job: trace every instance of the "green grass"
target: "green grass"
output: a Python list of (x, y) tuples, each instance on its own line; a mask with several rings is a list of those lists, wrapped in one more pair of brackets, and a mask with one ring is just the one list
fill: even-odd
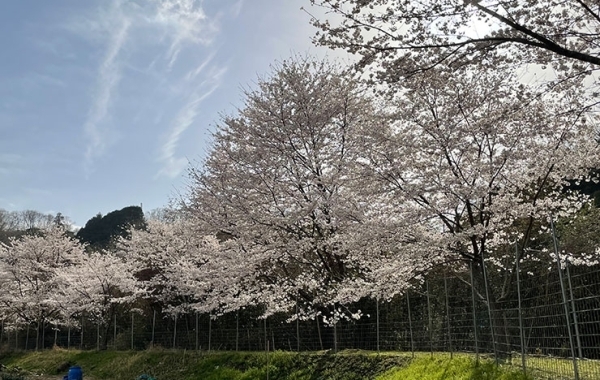
[[(526, 359), (526, 366), (528, 370), (534, 374), (536, 379), (551, 380), (557, 380), (562, 379), (569, 380), (574, 378), (574, 371), (572, 359), (567, 359), (554, 357), (528, 356)], [(600, 361), (596, 360), (584, 360), (577, 360), (580, 380), (600, 380)], [(521, 362), (520, 357), (512, 358), (512, 364), (521, 367)]]
[[(140, 374), (149, 374), (157, 380), (190, 380), (195, 379), (218, 380), (243, 380), (266, 379), (268, 374), (270, 380), (286, 379), (299, 380), (361, 380), (365, 379), (380, 380), (502, 380), (573, 379), (572, 361), (547, 357), (528, 357), (527, 362), (529, 376), (524, 376), (520, 370), (520, 358), (514, 358), (497, 367), (493, 361), (483, 357), (478, 363), (471, 354), (455, 354), (435, 353), (432, 358), (429, 353), (417, 353), (414, 360), (409, 353), (388, 352), (380, 353), (351, 350), (335, 354), (329, 352), (295, 353), (277, 351), (269, 353), (268, 358), (264, 352), (216, 352), (211, 354), (176, 350), (154, 349), (143, 351), (85, 351), (57, 349), (37, 352), (0, 353), (0, 363), (8, 368), (0, 372), (0, 380), (59, 380), (68, 370), (69, 366), (77, 364), (83, 368), (85, 380), (135, 380)], [(600, 380), (600, 361), (579, 361), (581, 380)]]
[(477, 362), (474, 358), (464, 355), (457, 355), (452, 359), (446, 355), (437, 355), (433, 357), (418, 357), (407, 366), (390, 370), (377, 378), (377, 380), (530, 380), (534, 378), (526, 376), (520, 371), (502, 366), (496, 366), (494, 362), (490, 360), (484, 359)]
[(84, 379), (89, 380), (134, 380), (141, 374), (148, 374), (159, 380), (189, 380), (193, 379), (216, 380), (242, 380), (265, 379), (268, 371), (270, 380), (286, 379), (303, 380), (318, 380), (323, 379), (350, 380), (374, 379), (377, 375), (391, 368), (405, 364), (407, 360), (401, 356), (374, 355), (362, 352), (356, 352), (334, 355), (326, 352), (300, 354), (285, 352), (271, 352), (268, 356), (263, 352), (220, 352), (211, 354), (168, 350), (151, 350), (136, 352), (53, 350), (49, 351), (22, 353), (11, 353), (0, 355), (0, 362), (10, 368), (20, 367), (28, 374), (27, 379), (37, 378), (41, 374), (46, 379), (61, 379), (71, 365), (80, 365), (84, 372)]

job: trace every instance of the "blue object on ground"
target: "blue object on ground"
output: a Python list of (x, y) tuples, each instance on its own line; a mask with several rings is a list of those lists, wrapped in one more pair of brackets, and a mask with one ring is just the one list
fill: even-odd
[(68, 376), (68, 380), (82, 380), (83, 378), (83, 374), (82, 370), (80, 366), (73, 366), (69, 369)]
[(136, 379), (139, 380), (157, 380), (152, 377), (148, 375), (144, 374), (142, 375), (141, 375)]

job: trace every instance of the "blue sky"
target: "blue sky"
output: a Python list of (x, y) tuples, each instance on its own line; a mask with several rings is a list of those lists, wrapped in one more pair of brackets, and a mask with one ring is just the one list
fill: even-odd
[(309, 0), (55, 0), (51, 1), (22, 0), (0, 2), (0, 42), (3, 52), (0, 63), (0, 208), (11, 210), (32, 209), (47, 213), (61, 212), (79, 226), (99, 212), (103, 214), (126, 206), (142, 204), (145, 211), (166, 205), (179, 192), (185, 192), (187, 162), (200, 162), (210, 146), (210, 132), (222, 113), (231, 114), (242, 104), (241, 88), (251, 86), (257, 76), (268, 72), (269, 64), (297, 53), (321, 57), (333, 54), (312, 45), (310, 39), (314, 31), (302, 6), (309, 8)]

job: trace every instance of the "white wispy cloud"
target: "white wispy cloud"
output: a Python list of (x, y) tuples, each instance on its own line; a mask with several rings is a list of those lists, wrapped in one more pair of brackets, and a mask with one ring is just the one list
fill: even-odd
[(186, 79), (187, 81), (194, 80), (200, 73), (204, 71), (206, 67), (207, 67), (214, 57), (215, 55), (213, 51), (203, 62), (201, 62), (198, 66), (197, 68), (191, 71), (186, 75)]
[[(161, 148), (160, 160), (162, 167), (155, 177), (166, 176), (172, 178), (178, 177), (188, 164), (187, 158), (177, 156), (177, 147), (181, 137), (186, 130), (194, 123), (199, 113), (200, 104), (207, 98), (220, 86), (221, 80), (227, 69), (223, 68), (217, 69), (213, 68), (208, 78), (201, 82), (189, 98), (187, 103), (181, 108), (171, 124), (169, 131), (164, 143)], [(186, 78), (193, 74), (198, 75), (198, 69), (202, 67), (202, 63), (199, 67), (189, 72)]]
[[(115, 141), (116, 127), (111, 117), (113, 107), (121, 86), (125, 87), (124, 71), (140, 65), (132, 59), (143, 56), (144, 52), (151, 52), (155, 58), (142, 66), (147, 68), (141, 74), (150, 76), (160, 83), (160, 91), (173, 87), (168, 79), (174, 74), (181, 78), (173, 69), (182, 53), (198, 45), (209, 46), (219, 32), (218, 21), (220, 15), (208, 16), (203, 7), (203, 0), (141, 0), (135, 1), (113, 0), (108, 7), (102, 2), (100, 8), (79, 17), (67, 26), (68, 30), (84, 37), (94, 46), (101, 46), (101, 60), (96, 72), (92, 98), (83, 128), (86, 141), (84, 167), (87, 177), (93, 170), (95, 161), (105, 153)], [(218, 87), (214, 79), (218, 74), (208, 74), (209, 79), (197, 86), (198, 80), (203, 80), (204, 74), (214, 57), (214, 52), (206, 56), (200, 64), (190, 70), (187, 62), (182, 62), (176, 69), (188, 68), (185, 79), (174, 94), (164, 94), (170, 97), (192, 92), (197, 95), (185, 97), (188, 101), (170, 125), (170, 134), (162, 155), (164, 162), (170, 162), (172, 168), (163, 174), (178, 172), (182, 161), (176, 159), (174, 150), (181, 134), (188, 128), (196, 117), (198, 105)], [(232, 12), (239, 12), (243, 1), (237, 0)]]
[(207, 45), (211, 43), (218, 30), (217, 22), (216, 18), (209, 18), (202, 7), (202, 2), (194, 0), (160, 0), (155, 17), (155, 21), (162, 24), (170, 30), (172, 36), (170, 45), (166, 54), (168, 62), (168, 68), (171, 69), (176, 62), (182, 48), (186, 43)]
[(239, 0), (235, 3), (234, 3), (232, 7), (231, 6), (232, 14), (233, 18), (237, 18), (240, 14), (243, 8), (243, 3), (244, 5), (245, 0)]
[(119, 19), (117, 26), (112, 32), (104, 57), (98, 69), (97, 81), (95, 94), (93, 98), (91, 107), (84, 125), (84, 132), (88, 140), (88, 144), (85, 154), (85, 168), (88, 175), (94, 159), (103, 154), (107, 146), (107, 141), (108, 135), (107, 131), (102, 129), (101, 124), (107, 115), (111, 104), (111, 98), (117, 87), (121, 77), (120, 64), (118, 58), (120, 52), (126, 40), (128, 31), (131, 24), (130, 20), (120, 13), (120, 9), (117, 9), (114, 16)]
[[(97, 70), (96, 82), (90, 107), (83, 129), (87, 142), (84, 165), (87, 175), (91, 171), (94, 161), (105, 153), (111, 141), (112, 132), (106, 122), (110, 115), (110, 110), (113, 98), (117, 95), (123, 67), (126, 63), (127, 55), (122, 52), (124, 45), (130, 40), (132, 46), (137, 46), (143, 43), (153, 43), (157, 45), (167, 42), (163, 55), (167, 62), (167, 69), (171, 70), (183, 48), (192, 44), (209, 45), (218, 30), (215, 20), (208, 17), (204, 11), (201, 0), (145, 0), (137, 2), (128, 2), (120, 0), (114, 0), (109, 8), (96, 10), (94, 15), (84, 15), (70, 25), (72, 32), (84, 34), (92, 41), (97, 43), (108, 36), (102, 60)], [(137, 28), (141, 30), (150, 26), (152, 33), (162, 37), (155, 39), (135, 33)]]

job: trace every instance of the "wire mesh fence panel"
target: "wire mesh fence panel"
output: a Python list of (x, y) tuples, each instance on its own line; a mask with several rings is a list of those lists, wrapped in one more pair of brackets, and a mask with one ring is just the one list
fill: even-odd
[(578, 353), (584, 358), (591, 359), (600, 359), (600, 270), (596, 267), (575, 267), (568, 267), (572, 285), (572, 296), (574, 307), (573, 313), (576, 318), (578, 329), (578, 343), (580, 349)]
[(209, 351), (253, 351), (276, 350), (297, 351), (346, 350), (350, 349), (431, 353), (470, 353), (497, 360), (499, 364), (511, 365), (547, 378), (564, 379), (600, 379), (600, 265), (565, 265), (560, 266), (546, 253), (537, 253), (536, 260), (523, 260), (517, 270), (490, 271), (485, 279), (481, 267), (476, 264), (433, 273), (404, 293), (389, 300), (363, 300), (347, 307), (353, 312), (362, 311), (361, 319), (342, 319), (334, 326), (324, 323), (323, 319), (295, 320), (294, 314), (276, 314), (264, 319), (260, 308), (241, 310), (216, 317), (192, 312), (172, 316), (150, 306), (132, 311), (122, 310), (98, 321), (86, 315), (75, 316), (64, 326), (23, 324), (18, 327), (1, 325), (0, 345), (3, 349), (18, 350), (48, 349), (54, 346), (75, 349), (141, 350), (153, 347)]

